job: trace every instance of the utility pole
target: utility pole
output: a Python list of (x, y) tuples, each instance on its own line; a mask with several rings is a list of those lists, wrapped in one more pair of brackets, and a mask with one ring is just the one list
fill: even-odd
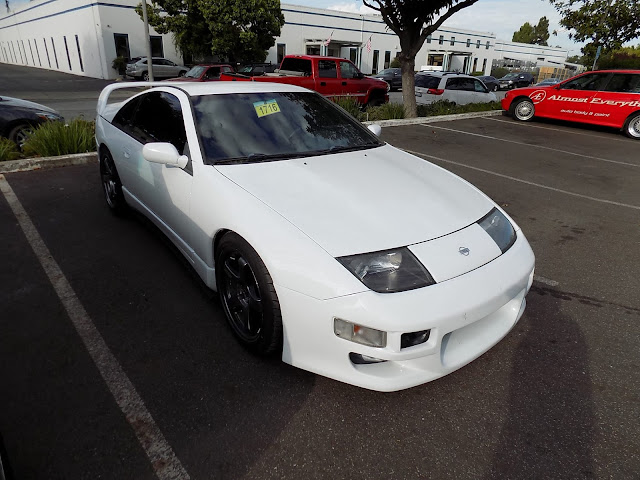
[(147, 9), (147, 5), (146, 0), (142, 0), (144, 31), (146, 48), (147, 56), (147, 62), (149, 81), (154, 82), (153, 71), (152, 54), (150, 40), (148, 20)]

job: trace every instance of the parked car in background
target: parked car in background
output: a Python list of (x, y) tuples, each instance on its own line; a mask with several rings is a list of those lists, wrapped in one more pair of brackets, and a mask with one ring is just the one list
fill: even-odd
[(233, 72), (234, 70), (232, 66), (227, 64), (216, 64), (212, 65), (203, 64), (199, 65), (195, 65), (182, 76), (180, 77), (170, 79), (169, 81), (177, 81), (198, 82), (215, 81), (220, 80), (220, 74), (228, 72)]
[(525, 72), (521, 72), (517, 73), (510, 73), (499, 79), (500, 89), (510, 89), (531, 86), (534, 82), (534, 78), (532, 74)]
[(248, 76), (258, 76), (263, 75), (266, 73), (273, 73), (278, 67), (278, 65), (269, 63), (256, 63), (252, 64), (247, 64), (242, 66), (237, 72)]
[(498, 90), (500, 87), (499, 80), (492, 76), (479, 76), (475, 78), (477, 78), (481, 80), (487, 87), (490, 91), (494, 92)]
[(418, 72), (415, 77), (415, 90), (416, 102), (419, 104), (429, 104), (439, 101), (444, 100), (461, 105), (472, 103), (483, 103), (497, 101), (496, 95), (487, 88), (483, 82), (472, 76), (464, 74), (433, 72)]
[(561, 82), (561, 80), (556, 78), (547, 78), (536, 84), (534, 85), (537, 86), (550, 86), (555, 85)]
[(8, 138), (14, 142), (20, 147), (24, 144), (29, 131), (41, 124), (50, 121), (63, 121), (64, 119), (59, 113), (50, 108), (40, 104), (10, 97), (2, 96), (0, 99), (0, 136)]
[(390, 91), (398, 90), (402, 88), (402, 73), (400, 68), (387, 68), (372, 76), (374, 78), (386, 81), (390, 87)]
[(577, 76), (552, 86), (538, 86), (507, 92), (502, 102), (502, 108), (515, 119), (521, 121), (528, 121), (536, 117), (542, 117), (601, 125), (620, 129), (629, 137), (640, 140), (640, 70), (608, 70), (591, 72)]
[[(152, 62), (154, 79), (179, 77), (185, 75), (189, 69), (186, 67), (178, 65), (171, 61), (164, 58), (157, 57), (153, 57)], [(130, 77), (137, 79), (149, 80), (148, 66), (146, 57), (143, 57), (136, 61), (127, 64), (125, 74)]]
[[(379, 140), (380, 125), (366, 127), (335, 104), (315, 92), (291, 84), (231, 81), (157, 86), (147, 83), (129, 85), (152, 87), (119, 104), (108, 104), (108, 96), (116, 89), (129, 88), (126, 83), (106, 86), (97, 103), (96, 133), (101, 178), (106, 205), (116, 213), (133, 207), (148, 218), (174, 243), (208, 287), (216, 291), (231, 331), (245, 348), (259, 355), (278, 355), (284, 362), (349, 384), (380, 391), (394, 391), (429, 382), (461, 368), (493, 347), (515, 326), (525, 310), (527, 293), (533, 282), (535, 257), (521, 229), (497, 204), (467, 182), (444, 169)], [(210, 338), (213, 349), (223, 338)]]

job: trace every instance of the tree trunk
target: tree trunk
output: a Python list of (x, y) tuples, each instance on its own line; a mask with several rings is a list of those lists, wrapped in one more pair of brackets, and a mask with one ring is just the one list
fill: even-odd
[(402, 86), (403, 102), (405, 114), (405, 118), (413, 118), (417, 117), (417, 108), (415, 94), (415, 56), (410, 59), (400, 57), (402, 76)]

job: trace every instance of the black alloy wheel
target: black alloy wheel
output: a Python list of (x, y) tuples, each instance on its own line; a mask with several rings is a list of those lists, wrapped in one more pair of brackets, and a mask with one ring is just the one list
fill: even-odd
[(122, 190), (122, 185), (111, 155), (108, 149), (103, 147), (100, 151), (100, 171), (103, 190), (106, 202), (110, 210), (117, 215), (123, 215), (127, 210), (127, 205)]
[(27, 140), (29, 135), (29, 134), (33, 132), (33, 128), (28, 124), (25, 123), (14, 126), (7, 136), (12, 141), (21, 149)]
[(227, 320), (240, 343), (252, 352), (262, 355), (267, 355), (282, 350), (282, 323), (279, 303), (272, 279), (266, 267), (254, 249), (241, 237), (234, 233), (227, 233), (220, 242), (217, 249), (216, 273), (217, 285), (221, 301)]

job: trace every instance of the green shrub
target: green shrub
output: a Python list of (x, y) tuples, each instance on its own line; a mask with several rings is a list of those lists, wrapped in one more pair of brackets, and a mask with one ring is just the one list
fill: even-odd
[(361, 121), (363, 118), (362, 107), (355, 97), (332, 97), (331, 100), (346, 111), (356, 119)]
[(490, 75), (495, 77), (496, 78), (501, 78), (505, 76), (506, 74), (510, 73), (510, 70), (506, 68), (502, 67), (493, 67), (491, 71)]
[(404, 108), (403, 104), (386, 103), (379, 106), (373, 107), (369, 107), (365, 112), (365, 120), (371, 121), (375, 121), (393, 119), (402, 119), (405, 115)]
[(390, 68), (399, 68), (401, 67), (401, 63), (399, 57), (395, 57), (391, 60), (390, 64)]
[(0, 137), (0, 161), (5, 161), (17, 159), (20, 155), (17, 145), (12, 141), (6, 138)]
[(87, 121), (81, 118), (77, 118), (66, 124), (58, 121), (48, 122), (41, 125), (29, 136), (23, 147), (23, 151), (26, 155), (47, 156), (52, 156), (81, 153), (95, 151), (95, 123), (92, 121)]
[(418, 116), (420, 117), (444, 115), (463, 113), (498, 110), (502, 108), (500, 102), (478, 103), (473, 103), (465, 105), (456, 105), (455, 103), (444, 100), (446, 101), (440, 101), (427, 105), (418, 105)]

